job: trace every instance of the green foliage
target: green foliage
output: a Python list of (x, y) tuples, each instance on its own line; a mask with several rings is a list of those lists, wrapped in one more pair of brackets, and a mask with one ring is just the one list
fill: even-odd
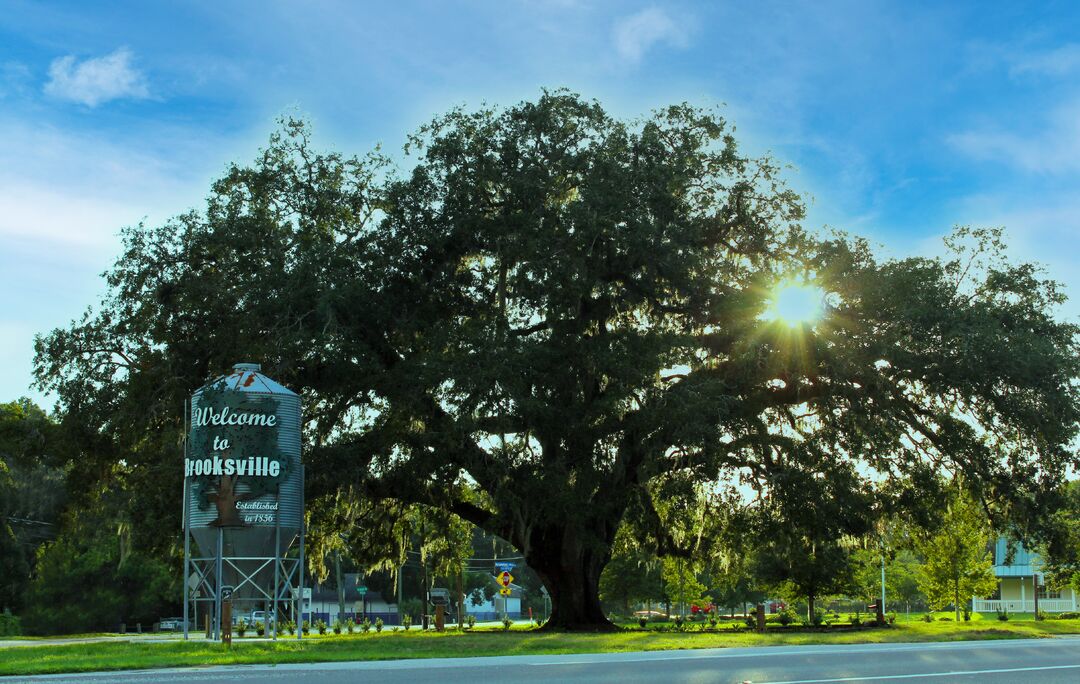
[(56, 535), (60, 512), (67, 499), (62, 463), (68, 447), (62, 440), (59, 426), (43, 411), (26, 398), (0, 405), (0, 609), (19, 611), (23, 607), (32, 577), (37, 550), (43, 543)]
[(504, 630), (509, 630), (513, 623), (513, 621), (507, 616), (509, 615), (504, 614), (501, 620)]
[(412, 618), (410, 614), (406, 613), (402, 614), (401, 623), (405, 631), (409, 630), (412, 624)]
[(943, 515), (940, 527), (918, 540), (919, 550), (926, 559), (919, 578), (919, 585), (932, 609), (940, 610), (951, 604), (954, 606), (956, 622), (961, 619), (962, 602), (973, 596), (987, 596), (998, 586), (994, 576), (990, 545), (992, 539), (990, 527), (984, 511), (971, 500), (970, 496), (957, 488)]
[(477, 621), (475, 615), (469, 614), (466, 619), (466, 625), (469, 630), (475, 627)]
[(301, 627), (303, 635), (308, 635), (310, 631), (310, 625), (308, 620), (303, 620)]
[(256, 621), (254, 626), (256, 633), (256, 635), (260, 637), (264, 636), (265, 632), (265, 624), (261, 621)]
[(372, 624), (368, 617), (364, 617), (364, 618), (360, 624), (361, 629), (364, 634), (366, 634), (370, 631)]
[(381, 632), (384, 626), (384, 623), (381, 617), (375, 619), (374, 625), (376, 632), (379, 633)]
[(335, 619), (333, 622), (332, 631), (337, 635), (341, 635), (343, 628), (343, 622), (339, 619)]
[(236, 632), (239, 637), (244, 638), (245, 634), (248, 629), (248, 625), (245, 619), (241, 618), (236, 625)]
[(353, 634), (355, 630), (356, 624), (354, 618), (348, 618), (345, 623), (345, 627), (348, 634)]
[(30, 588), (23, 617), (24, 628), (30, 634), (57, 634), (115, 630), (120, 623), (150, 625), (174, 606), (179, 591), (175, 568), (129, 546), (122, 527), (119, 535), (115, 524), (86, 515), (59, 537), (38, 549), (37, 574)]
[(409, 598), (401, 601), (399, 605), (399, 611), (403, 617), (403, 625), (405, 617), (409, 617), (410, 623), (420, 620), (424, 610), (423, 601), (417, 598)]
[(787, 608), (779, 613), (777, 620), (781, 625), (786, 627), (796, 621), (798, 616), (793, 609)]
[(327, 624), (320, 618), (315, 621), (314, 626), (320, 635), (325, 635), (328, 628)]
[(11, 614), (9, 610), (5, 609), (0, 615), (0, 636), (20, 636), (22, 633), (21, 621), (19, 617)]

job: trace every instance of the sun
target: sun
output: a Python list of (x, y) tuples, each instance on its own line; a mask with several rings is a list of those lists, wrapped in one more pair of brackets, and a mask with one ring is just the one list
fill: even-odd
[(793, 327), (812, 325), (821, 319), (824, 313), (825, 292), (819, 287), (793, 281), (787, 281), (778, 285), (773, 293), (763, 316), (765, 320), (783, 323)]

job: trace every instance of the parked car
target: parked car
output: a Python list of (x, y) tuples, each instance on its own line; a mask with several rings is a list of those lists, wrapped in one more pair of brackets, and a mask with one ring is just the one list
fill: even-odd
[(251, 612), (251, 617), (249, 623), (253, 628), (256, 622), (262, 622), (267, 627), (271, 626), (274, 621), (274, 616), (273, 612), (260, 610), (256, 610)]

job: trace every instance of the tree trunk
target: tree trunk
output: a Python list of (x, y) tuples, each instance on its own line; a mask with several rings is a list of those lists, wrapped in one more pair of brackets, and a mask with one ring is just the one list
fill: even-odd
[(814, 594), (810, 593), (807, 598), (808, 598), (808, 620), (809, 624), (814, 625), (815, 602), (815, 598)]
[[(600, 574), (610, 557), (611, 541), (615, 532), (583, 535), (579, 528), (551, 526), (533, 530), (526, 548), (526, 561), (538, 574), (550, 593), (551, 605), (551, 617), (542, 629), (547, 630), (608, 631), (616, 628), (604, 614), (599, 597)], [(593, 543), (585, 542), (588, 536)]]
[(954, 608), (955, 620), (958, 624), (960, 621), (960, 616), (959, 593), (959, 582), (958, 580), (954, 582)]

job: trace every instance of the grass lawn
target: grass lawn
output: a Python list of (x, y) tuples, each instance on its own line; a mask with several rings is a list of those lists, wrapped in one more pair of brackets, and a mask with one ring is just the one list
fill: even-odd
[(903, 622), (891, 628), (832, 633), (800, 632), (759, 634), (726, 630), (718, 632), (676, 632), (628, 631), (606, 634), (552, 634), (523, 630), (479, 630), (462, 633), (455, 630), (439, 633), (417, 631), (345, 636), (310, 637), (301, 642), (287, 638), (277, 642), (237, 640), (231, 649), (209, 642), (109, 642), (0, 649), (0, 675), (23, 675), (67, 672), (248, 663), (291, 663), (354, 660), (585, 653), (753, 646), (942, 641), (1013, 638), (1035, 638), (1063, 634), (1080, 634), (1080, 620), (999, 621), (983, 619), (966, 623), (938, 622)]

